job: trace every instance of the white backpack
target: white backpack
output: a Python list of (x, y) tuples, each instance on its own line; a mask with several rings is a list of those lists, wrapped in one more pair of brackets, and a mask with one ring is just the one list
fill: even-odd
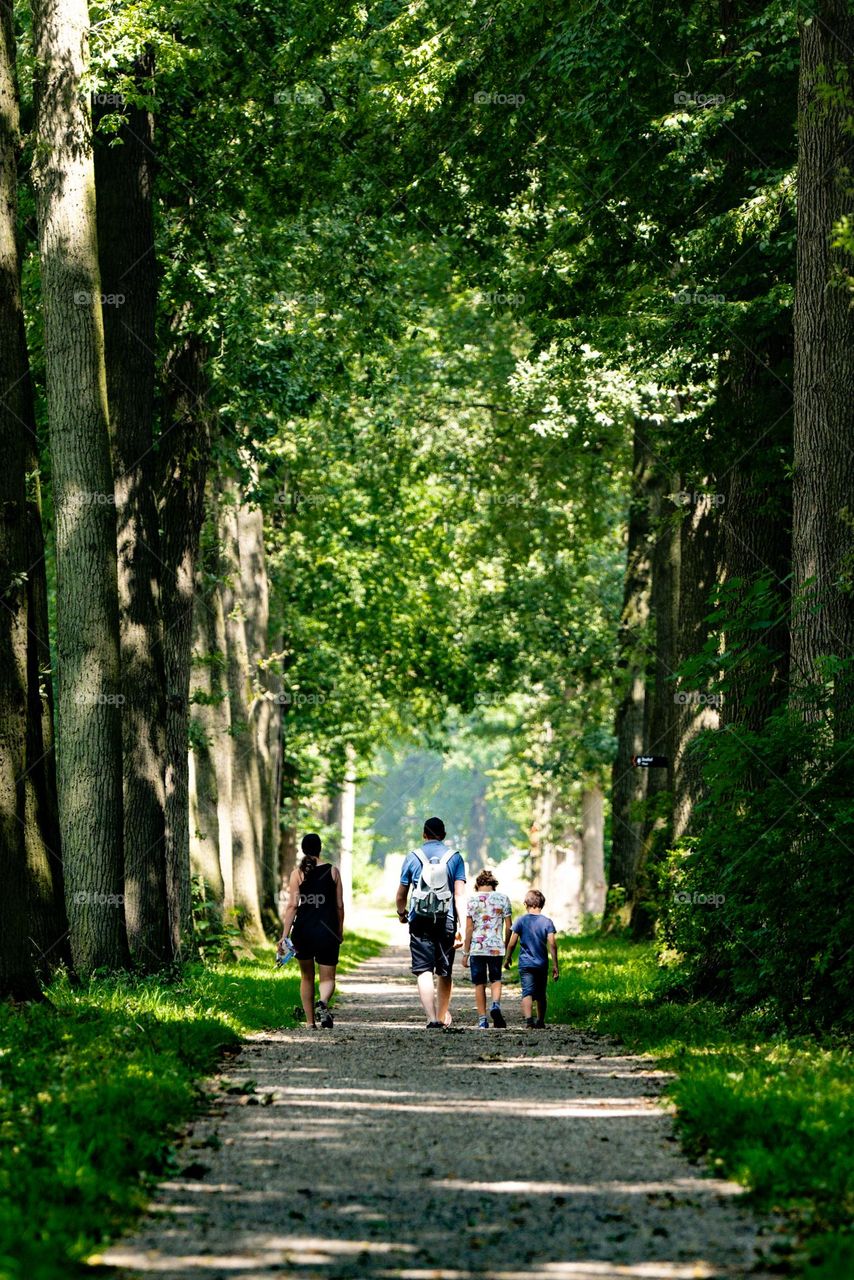
[(418, 881), (413, 887), (410, 903), (415, 919), (427, 924), (437, 925), (445, 920), (448, 912), (453, 909), (453, 895), (449, 884), (447, 868), (448, 863), (457, 850), (447, 849), (439, 859), (431, 860), (422, 850), (413, 850), (414, 855), (421, 862), (421, 873)]

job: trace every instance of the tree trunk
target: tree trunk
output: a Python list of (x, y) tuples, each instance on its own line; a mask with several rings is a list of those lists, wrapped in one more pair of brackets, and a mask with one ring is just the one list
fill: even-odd
[[(207, 896), (223, 907), (225, 895), (224, 870), (231, 878), (230, 851), (221, 849), (220, 810), (221, 800), (216, 760), (221, 753), (227, 753), (228, 705), (224, 674), (226, 660), (224, 623), (217, 576), (218, 552), (208, 519), (197, 566), (194, 606), (194, 634), (190, 694), (192, 708), (189, 758), (190, 860), (192, 874), (203, 879)], [(230, 802), (224, 817), (224, 827), (230, 842)]]
[[(118, 539), (118, 569), (123, 711), (125, 910), (129, 944), (134, 963), (147, 971), (163, 966), (170, 958), (165, 868), (165, 824), (166, 716), (160, 588), (161, 566), (153, 448), (157, 287), (152, 200), (153, 178), (153, 122), (149, 111), (124, 105), (128, 122), (119, 129), (117, 145), (96, 134), (95, 172), (108, 399), (111, 419)], [(146, 58), (134, 68), (138, 81), (152, 72), (151, 58)]]
[(676, 723), (675, 683), (672, 679), (676, 664), (680, 585), (681, 523), (667, 497), (659, 493), (654, 500), (652, 525), (656, 535), (653, 562), (650, 608), (655, 628), (655, 641), (652, 689), (647, 691), (647, 700), (645, 753), (666, 756), (667, 767), (650, 768), (647, 778), (643, 846), (631, 908), (631, 928), (637, 935), (648, 935), (652, 928), (655, 912), (653, 873), (656, 863), (669, 843), (672, 831), (673, 805), (673, 765)]
[(83, 86), (88, 69), (88, 13), (84, 0), (39, 0), (33, 5), (34, 47), (38, 67), (35, 168), (45, 329), (45, 356), (56, 530), (57, 612), (59, 675), (58, 787), (73, 960), (79, 971), (126, 965), (128, 956), (123, 910), (123, 829), (120, 678), (115, 518), (100, 296), (90, 112)]
[(164, 415), (165, 477), (162, 490), (161, 513), (163, 570), (162, 577), (163, 618), (169, 620), (164, 629), (164, 660), (166, 684), (166, 736), (167, 764), (165, 782), (166, 818), (166, 889), (172, 955), (179, 957), (192, 929), (189, 852), (189, 795), (188, 780), (189, 698), (195, 565), (204, 510), (204, 494), (210, 447), (210, 430), (205, 404), (204, 348), (198, 335), (178, 340), (167, 361), (164, 376)]
[(585, 926), (591, 921), (598, 925), (605, 908), (604, 835), (604, 795), (597, 784), (582, 791), (581, 807), (582, 885), (582, 909)]
[(254, 729), (258, 796), (253, 804), (258, 880), (262, 910), (276, 919), (277, 915), (277, 848), (274, 831), (270, 823), (272, 800), (274, 761), (270, 748), (270, 725), (272, 705), (269, 693), (268, 661), (269, 655), (269, 590), (264, 542), (263, 513), (259, 507), (242, 504), (237, 509), (237, 519), (240, 561), (240, 592), (244, 610), (250, 685), (250, 723)]
[(615, 723), (617, 751), (612, 770), (611, 792), (612, 828), (609, 886), (624, 891), (625, 903), (612, 898), (612, 916), (620, 924), (627, 923), (643, 846), (643, 804), (646, 788), (646, 772), (631, 765), (632, 758), (644, 752), (645, 684), (653, 549), (651, 543), (650, 508), (653, 490), (662, 486), (655, 475), (652, 455), (645, 442), (646, 424), (636, 422), (634, 432), (632, 490), (628, 517), (626, 570), (623, 600), (617, 643), (620, 694)]
[(260, 800), (260, 790), (256, 736), (250, 718), (251, 676), (242, 588), (238, 512), (240, 497), (237, 485), (232, 477), (224, 480), (220, 514), (222, 534), (221, 541), (225, 574), (223, 592), (228, 657), (227, 672), (231, 713), (231, 754), (233, 863), (235, 904), (243, 931), (250, 942), (263, 941), (258, 881), (259, 850), (255, 813)]
[[(851, 49), (854, 44), (854, 16), (844, 0), (819, 0), (802, 26), (799, 108), (797, 288), (795, 306), (793, 544), (794, 592), (809, 594), (792, 623), (793, 678), (801, 683), (818, 677), (823, 657), (851, 658), (854, 653), (854, 519), (851, 508), (854, 489), (854, 312), (845, 279), (852, 273), (848, 256), (831, 246), (835, 223), (854, 212), (850, 174), (850, 124), (854, 77)], [(840, 738), (854, 729), (854, 674), (850, 670), (835, 680), (835, 731)]]
[[(681, 523), (679, 608), (674, 667), (701, 652), (708, 637), (707, 618), (712, 608), (709, 598), (717, 579), (720, 515), (719, 508), (712, 499), (713, 483), (706, 482), (689, 506)], [(673, 840), (678, 839), (686, 833), (693, 808), (700, 798), (702, 787), (701, 769), (691, 753), (692, 744), (700, 732), (719, 727), (718, 701), (715, 692), (707, 688), (686, 687), (681, 683), (670, 685), (675, 717), (673, 753)]]
[(339, 826), (340, 838), (339, 868), (343, 887), (345, 914), (352, 912), (353, 900), (353, 865), (356, 803), (356, 765), (354, 748), (348, 743), (346, 747), (346, 764), (340, 800), (340, 822)]
[(4, 459), (0, 472), (0, 859), (4, 888), (0, 898), (0, 998), (33, 999), (41, 994), (31, 954), (27, 927), (30, 877), (28, 873), (26, 835), (33, 815), (27, 813), (25, 782), (30, 715), (28, 556), (26, 475), (27, 437), (33, 429), (27, 355), (25, 346), (17, 242), (17, 156), (19, 145), (18, 105), (12, 13), (8, 0), (0, 0), (0, 453)]
[[(730, 584), (741, 583), (736, 596), (741, 602), (761, 577), (769, 579), (770, 599), (779, 610), (780, 624), (766, 631), (732, 638), (744, 653), (727, 673), (727, 693), (720, 709), (721, 723), (760, 732), (769, 714), (786, 697), (789, 672), (788, 581), (791, 568), (791, 520), (790, 487), (785, 468), (791, 463), (792, 414), (783, 378), (791, 359), (791, 336), (785, 334), (751, 352), (732, 353), (721, 367), (719, 405), (723, 413), (719, 430), (737, 452), (727, 470), (727, 491), (716, 496), (723, 501), (721, 516), (721, 577)], [(757, 439), (762, 441), (761, 448), (749, 448)]]

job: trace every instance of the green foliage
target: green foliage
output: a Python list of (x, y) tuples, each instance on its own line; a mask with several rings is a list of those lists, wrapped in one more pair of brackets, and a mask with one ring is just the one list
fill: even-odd
[(769, 1038), (756, 1016), (741, 1016), (730, 1007), (704, 999), (687, 1001), (680, 971), (661, 967), (655, 946), (602, 937), (560, 939), (561, 981), (550, 989), (550, 1017), (620, 1039), (629, 1049), (653, 1055), (662, 1067), (679, 1073), (667, 1089), (677, 1108), (677, 1122), (688, 1148), (706, 1157), (719, 1175), (733, 1178), (753, 1190), (761, 1207), (783, 1209), (799, 1233), (798, 1262), (805, 1267), (811, 1258), (818, 1270), (805, 1272), (815, 1280), (842, 1277), (854, 1256), (854, 1242), (848, 1230), (854, 1208), (854, 1157), (848, 1137), (854, 1118), (854, 1064), (848, 1047), (779, 1035)]
[[(170, 1144), (201, 1101), (198, 1079), (213, 1070), (220, 1053), (236, 1046), (241, 1035), (254, 1030), (294, 1025), (293, 1010), (299, 1001), (299, 974), (275, 971), (272, 947), (260, 950), (256, 959), (213, 967), (191, 966), (174, 982), (153, 978), (96, 978), (75, 987), (63, 975), (54, 981), (43, 1004), (18, 1009), (0, 1004), (0, 1277), (4, 1280), (60, 1280), (103, 1241), (123, 1228), (144, 1204), (153, 1179), (176, 1167)], [(381, 944), (367, 937), (349, 937), (342, 954), (344, 967), (377, 952)]]

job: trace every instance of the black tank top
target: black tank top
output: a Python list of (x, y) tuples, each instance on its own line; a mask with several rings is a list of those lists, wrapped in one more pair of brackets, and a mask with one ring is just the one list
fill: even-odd
[(339, 931), (337, 901), (337, 887), (332, 874), (333, 867), (329, 862), (316, 865), (305, 873), (300, 890), (300, 899), (294, 926), (295, 930), (304, 935), (323, 929), (337, 936)]

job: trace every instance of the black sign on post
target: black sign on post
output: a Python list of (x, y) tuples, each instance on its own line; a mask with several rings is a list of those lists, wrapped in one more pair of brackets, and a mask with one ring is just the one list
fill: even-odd
[(668, 766), (669, 760), (667, 756), (651, 755), (636, 755), (631, 757), (631, 762), (633, 766), (647, 768), (663, 768)]

